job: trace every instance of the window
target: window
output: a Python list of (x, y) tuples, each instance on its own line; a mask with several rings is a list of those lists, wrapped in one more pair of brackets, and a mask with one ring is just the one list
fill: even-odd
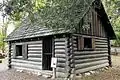
[(87, 49), (90, 48), (88, 49), (92, 48), (92, 39), (90, 38), (84, 38), (84, 49)]
[(21, 59), (27, 59), (28, 55), (28, 46), (29, 45), (25, 44), (18, 43), (14, 45), (14, 51), (13, 58), (21, 58), (19, 59), (23, 58)]
[(93, 38), (85, 37), (78, 37), (78, 50), (93, 50), (94, 48), (94, 39)]
[(16, 56), (22, 56), (22, 45), (16, 45)]

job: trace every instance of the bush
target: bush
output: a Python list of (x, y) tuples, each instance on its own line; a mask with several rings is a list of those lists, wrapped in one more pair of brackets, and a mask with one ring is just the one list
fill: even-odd
[(7, 56), (4, 54), (0, 53), (0, 59), (5, 58)]

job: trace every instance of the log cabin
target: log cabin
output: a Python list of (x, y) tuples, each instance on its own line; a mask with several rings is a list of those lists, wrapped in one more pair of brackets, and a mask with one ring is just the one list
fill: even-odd
[[(101, 2), (100, 4), (101, 9), (93, 5), (92, 4), (89, 10), (88, 10), (82, 18), (76, 30), (77, 31), (72, 32), (68, 29), (69, 30), (61, 29), (57, 29), (57, 30), (46, 28), (48, 27), (42, 27), (39, 25), (32, 25), (32, 26), (28, 24), (27, 25), (23, 23), (23, 25), (13, 31), (6, 39), (6, 40), (9, 44), (9, 67), (12, 68), (34, 71), (37, 71), (43, 73), (47, 73), (51, 74), (55, 73), (56, 78), (68, 78), (72, 76), (73, 75), (75, 75), (98, 69), (104, 67), (108, 66), (112, 66), (111, 62), (110, 45), (110, 40), (116, 38), (115, 34), (103, 6)], [(55, 69), (51, 68), (51, 58), (53, 57), (57, 58), (57, 66)]]

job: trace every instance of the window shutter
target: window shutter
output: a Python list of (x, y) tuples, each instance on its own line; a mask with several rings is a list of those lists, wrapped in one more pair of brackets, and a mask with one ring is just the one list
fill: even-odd
[(22, 49), (22, 51), (23, 59), (27, 59), (28, 57), (28, 53), (27, 44), (23, 44)]
[(13, 58), (16, 58), (16, 45), (14, 43), (13, 48)]
[(84, 38), (82, 37), (78, 37), (78, 50), (83, 50), (84, 46)]
[(95, 38), (92, 38), (92, 49), (95, 49)]

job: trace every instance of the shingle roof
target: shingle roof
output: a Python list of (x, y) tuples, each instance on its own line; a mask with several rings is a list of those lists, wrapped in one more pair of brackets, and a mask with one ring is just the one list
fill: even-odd
[(31, 25), (25, 26), (26, 25), (22, 26), (13, 31), (9, 36), (8, 34), (8, 38), (7, 36), (6, 41), (9, 41), (22, 39), (31, 38), (44, 36), (57, 34), (66, 33), (70, 32), (70, 30), (65, 30), (61, 28), (62, 29), (58, 29), (54, 30), (56, 29), (53, 30), (45, 27), (41, 27), (36, 25), (33, 25), (29, 26)]

